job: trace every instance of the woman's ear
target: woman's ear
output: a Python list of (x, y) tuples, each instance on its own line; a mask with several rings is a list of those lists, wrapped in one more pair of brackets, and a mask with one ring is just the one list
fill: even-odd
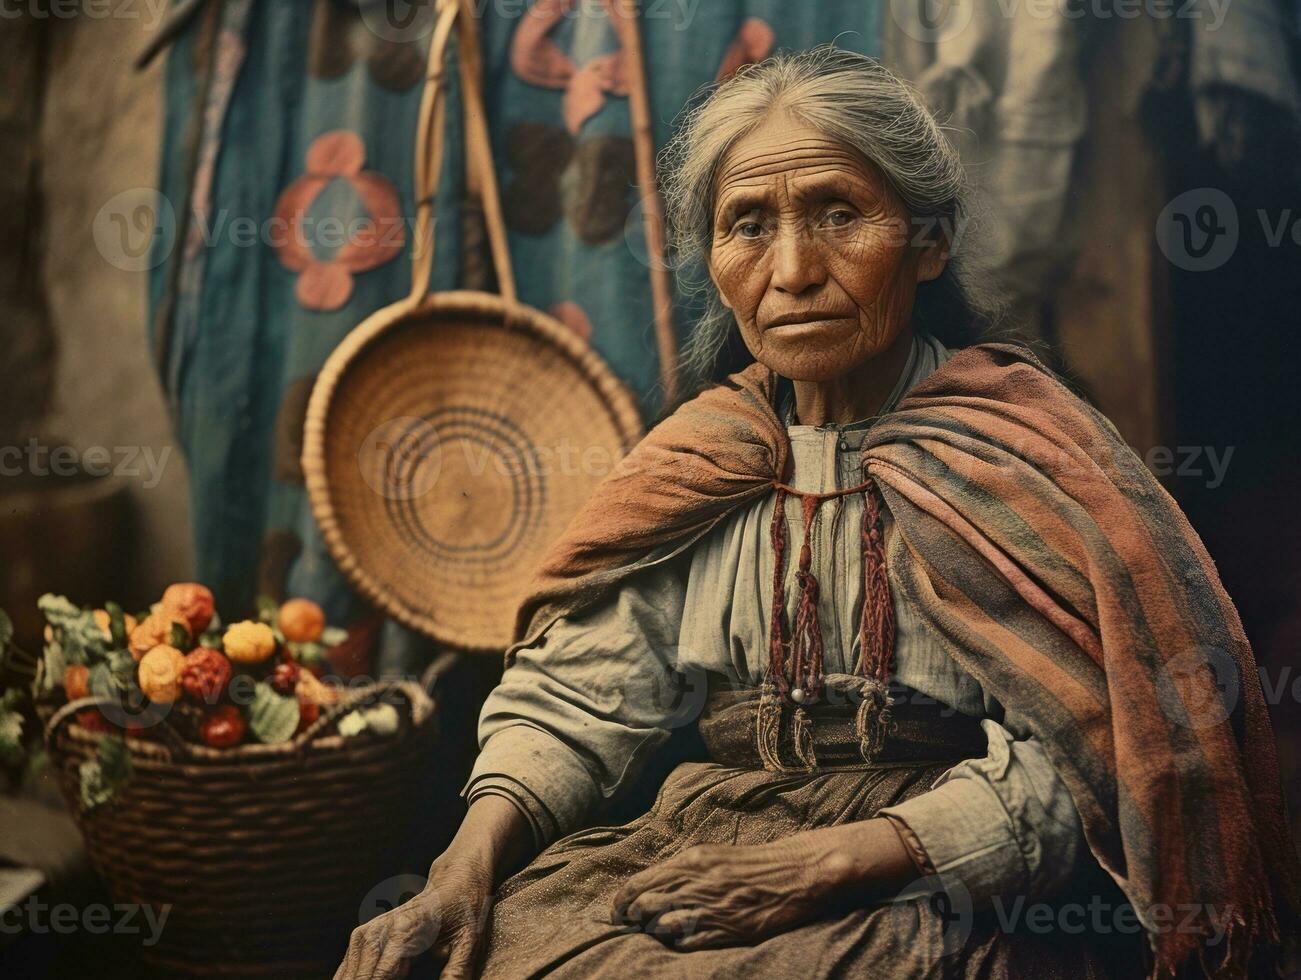
[(917, 269), (917, 279), (919, 283), (938, 279), (943, 273), (949, 261), (951, 248), (951, 236), (944, 228), (944, 219), (937, 219), (934, 231), (916, 246), (919, 250)]

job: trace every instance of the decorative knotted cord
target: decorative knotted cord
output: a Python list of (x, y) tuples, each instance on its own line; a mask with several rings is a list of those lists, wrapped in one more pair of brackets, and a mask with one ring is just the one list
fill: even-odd
[[(859, 657), (856, 672), (864, 679), (857, 721), (862, 756), (868, 762), (880, 752), (888, 721), (888, 688), (895, 643), (895, 622), (885, 561), (880, 490), (871, 478), (856, 486), (821, 494), (805, 493), (775, 481), (776, 497), (770, 533), (774, 556), (773, 601), (770, 618), (770, 662), (762, 690), (757, 721), (759, 754), (768, 769), (784, 770), (779, 751), (781, 723), (788, 704), (793, 704), (792, 733), (795, 754), (804, 768), (814, 768), (816, 760), (806, 706), (816, 702), (824, 689), (823, 644), (818, 609), (820, 586), (812, 570), (812, 535), (818, 507), (825, 501), (860, 493), (865, 498), (861, 529), (863, 597), (859, 628)], [(799, 497), (803, 513), (804, 533), (795, 577), (799, 592), (793, 625), (787, 620), (785, 578), (788, 543), (786, 497)]]

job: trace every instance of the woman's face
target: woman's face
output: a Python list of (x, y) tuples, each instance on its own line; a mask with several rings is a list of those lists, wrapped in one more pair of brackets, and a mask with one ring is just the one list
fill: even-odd
[(715, 185), (714, 232), (709, 264), (711, 275), (753, 356), (782, 376), (800, 381), (824, 381), (839, 377), (891, 347), (910, 323), (916, 285), (941, 275), (947, 258), (943, 243), (914, 245), (906, 209), (876, 166), (854, 149), (784, 115), (777, 115), (736, 143), (722, 160)]

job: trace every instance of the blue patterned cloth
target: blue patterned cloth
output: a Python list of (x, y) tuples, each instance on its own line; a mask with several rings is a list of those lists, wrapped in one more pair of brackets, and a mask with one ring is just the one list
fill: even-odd
[[(178, 236), (160, 236), (151, 281), (152, 337), (180, 441), (189, 459), (197, 578), (213, 586), (223, 610), (247, 606), (257, 591), (309, 596), (324, 604), (331, 621), (348, 623), (365, 611), (332, 562), (310, 514), (297, 459), (308, 391), (329, 352), (369, 313), (404, 296), (410, 288), (413, 142), (428, 38), (426, 10), (364, 0), (210, 0), (168, 54), (161, 193), (178, 214)], [(551, 312), (586, 338), (639, 398), (648, 422), (660, 411), (659, 370), (619, 41), (600, 0), (480, 3), (487, 106), (521, 301)], [(642, 28), (657, 146), (670, 138), (673, 119), (696, 91), (730, 69), (780, 47), (803, 48), (835, 39), (843, 47), (878, 55), (882, 0), (839, 0), (795, 4), (778, 0), (643, 0)], [(440, 290), (464, 282), (473, 257), (463, 254), (460, 202), (464, 179), (458, 94), (450, 102), (433, 285)], [(330, 222), (349, 228), (369, 216), (386, 233), (378, 241), (331, 240), (323, 231)], [(683, 300), (676, 315), (681, 340), (690, 332), (691, 309)], [(417, 16), (411, 28), (384, 19), (393, 11)]]

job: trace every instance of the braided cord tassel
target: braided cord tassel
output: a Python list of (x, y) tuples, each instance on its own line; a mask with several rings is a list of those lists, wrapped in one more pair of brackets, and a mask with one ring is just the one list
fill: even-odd
[(861, 701), (856, 716), (856, 730), (859, 738), (860, 752), (865, 761), (871, 762), (883, 749), (889, 722), (890, 698), (888, 688), (894, 657), (896, 626), (886, 566), (881, 515), (880, 489), (870, 477), (863, 490), (864, 504), (861, 533), (863, 564), (863, 596), (859, 635), (860, 657), (859, 669), (864, 678)]
[(780, 759), (780, 738), (785, 696), (788, 686), (786, 674), (786, 650), (789, 640), (789, 630), (785, 608), (784, 582), (787, 544), (787, 531), (785, 511), (786, 491), (778, 487), (770, 532), (774, 558), (773, 600), (770, 616), (770, 663), (762, 685), (759, 706), (756, 716), (756, 737), (758, 753), (766, 770), (782, 772), (785, 768)]

